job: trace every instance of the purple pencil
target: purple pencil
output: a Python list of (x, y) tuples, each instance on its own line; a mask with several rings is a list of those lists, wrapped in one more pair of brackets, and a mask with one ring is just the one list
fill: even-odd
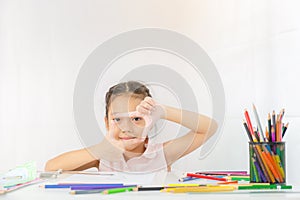
[(203, 171), (205, 172), (197, 172), (197, 174), (201, 174), (214, 175), (221, 175), (236, 176), (245, 176), (250, 175), (246, 172), (248, 171), (205, 171), (207, 172)]
[(263, 182), (267, 182), (266, 178), (263, 173), (258, 163), (259, 162), (255, 162), (257, 161), (253, 158), (253, 161), (255, 166), (257, 170), (259, 175), (263, 181)]
[(73, 186), (69, 189), (74, 190), (99, 190), (104, 189), (102, 190), (109, 189), (117, 188), (132, 187), (137, 187), (137, 185), (129, 185), (117, 186), (109, 185), (111, 186), (107, 185), (109, 186)]

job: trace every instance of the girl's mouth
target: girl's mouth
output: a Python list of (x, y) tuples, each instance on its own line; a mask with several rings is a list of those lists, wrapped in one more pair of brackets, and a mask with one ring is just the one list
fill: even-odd
[(136, 139), (136, 137), (131, 137), (127, 136), (129, 137), (119, 137), (119, 139), (123, 140), (127, 140)]

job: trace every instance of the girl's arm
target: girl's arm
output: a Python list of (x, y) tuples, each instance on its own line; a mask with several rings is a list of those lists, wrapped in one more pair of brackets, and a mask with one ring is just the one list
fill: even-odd
[(83, 170), (94, 167), (99, 168), (100, 159), (104, 159), (108, 161), (117, 161), (123, 158), (123, 149), (120, 148), (118, 144), (115, 144), (113, 140), (109, 139), (107, 135), (100, 143), (99, 143), (90, 147), (72, 151), (64, 153), (50, 160), (46, 163), (45, 170), (48, 171), (55, 171), (60, 169), (70, 171), (68, 170), (73, 170), (78, 171)]
[(198, 148), (210, 138), (216, 131), (218, 127), (216, 121), (206, 116), (193, 112), (179, 109), (167, 106), (162, 106), (165, 114), (162, 117), (163, 119), (174, 122), (180, 124), (185, 127), (191, 130), (185, 135), (175, 139), (169, 141), (164, 143), (164, 149), (166, 160), (168, 165), (170, 165), (182, 157), (190, 153)]
[(69, 171), (70, 170), (84, 170), (89, 168), (96, 167), (98, 168), (99, 164), (99, 160), (98, 160), (92, 155), (91, 154), (88, 149), (84, 148), (85, 149), (76, 150), (64, 153), (52, 159), (47, 162), (45, 167), (45, 171), (55, 171), (60, 169)]
[(177, 160), (193, 151), (199, 147), (211, 137), (215, 133), (217, 129), (217, 125), (216, 121), (206, 116), (193, 112), (179, 109), (167, 106), (157, 104), (152, 98), (146, 97), (140, 104), (137, 108), (138, 111), (146, 115), (150, 115), (156, 120), (160, 118), (180, 124), (190, 130), (187, 134), (183, 136), (169, 141), (164, 143), (164, 151), (166, 159), (168, 166), (169, 166)]

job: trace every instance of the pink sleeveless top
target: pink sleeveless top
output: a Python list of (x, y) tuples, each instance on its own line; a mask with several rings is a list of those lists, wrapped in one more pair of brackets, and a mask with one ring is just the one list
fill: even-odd
[(103, 160), (101, 158), (99, 166), (99, 171), (111, 171), (132, 172), (144, 172), (167, 171), (168, 169), (163, 148), (163, 144), (153, 144), (149, 143), (145, 151), (141, 156), (132, 158), (127, 161), (125, 161), (124, 157), (122, 160), (115, 162)]

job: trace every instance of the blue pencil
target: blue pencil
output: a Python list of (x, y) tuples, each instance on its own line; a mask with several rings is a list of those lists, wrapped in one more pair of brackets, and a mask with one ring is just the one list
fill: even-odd
[(184, 182), (192, 180), (198, 179), (200, 178), (195, 177), (184, 177), (182, 178), (181, 178), (177, 181)]
[(137, 187), (137, 185), (129, 185), (115, 186), (111, 186), (107, 185), (105, 186), (73, 186), (72, 185), (71, 190), (99, 190), (104, 189), (102, 190), (107, 189), (119, 188), (130, 187)]

